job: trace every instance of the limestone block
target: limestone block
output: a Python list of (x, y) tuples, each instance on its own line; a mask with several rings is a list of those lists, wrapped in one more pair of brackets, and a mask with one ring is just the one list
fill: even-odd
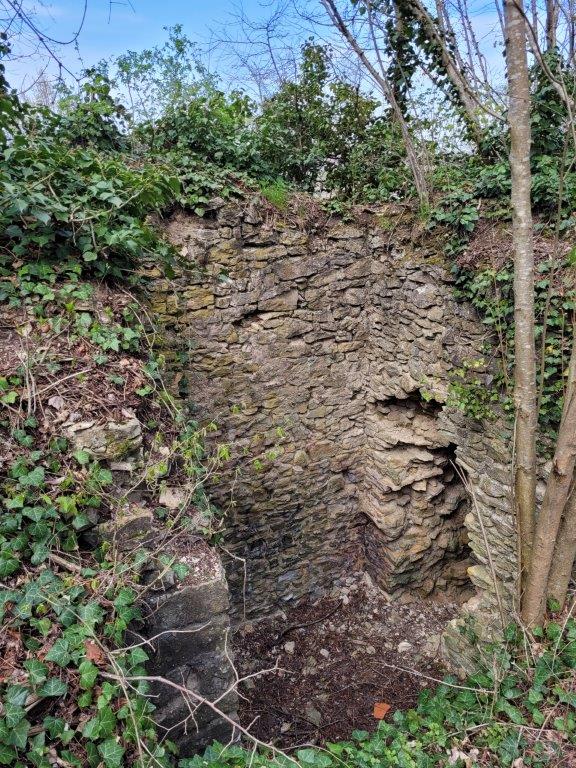
[(298, 291), (294, 289), (275, 295), (272, 295), (268, 297), (264, 294), (258, 302), (258, 308), (262, 310), (271, 311), (289, 311), (295, 309), (298, 303)]
[(127, 504), (124, 509), (119, 509), (112, 519), (101, 523), (98, 527), (98, 533), (103, 539), (111, 541), (119, 550), (130, 551), (152, 545), (158, 533), (154, 530), (152, 512), (148, 509)]
[[(235, 678), (228, 635), (230, 630), (228, 590), (221, 561), (215, 551), (206, 545), (198, 543), (189, 555), (182, 558), (192, 568), (185, 580), (162, 592), (148, 597), (148, 617), (145, 628), (145, 635), (150, 638), (154, 651), (147, 665), (150, 674), (183, 684), (194, 693), (209, 701), (218, 701), (218, 706), (233, 722), (237, 720), (237, 693), (234, 687)], [(155, 719), (164, 727), (174, 729), (170, 735), (179, 745), (184, 757), (204, 748), (215, 738), (234, 738), (233, 726), (205, 705), (196, 711), (193, 723), (185, 724), (189, 708), (182, 696), (170, 686), (157, 682), (152, 689), (156, 706)]]
[(137, 453), (142, 445), (142, 431), (140, 422), (132, 411), (124, 411), (125, 421), (121, 422), (112, 421), (101, 424), (91, 421), (85, 421), (64, 424), (63, 431), (75, 450), (85, 450), (102, 460), (119, 460)]

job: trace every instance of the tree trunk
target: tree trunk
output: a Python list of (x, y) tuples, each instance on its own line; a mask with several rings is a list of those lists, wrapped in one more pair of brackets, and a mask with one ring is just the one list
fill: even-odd
[[(576, 558), (576, 489), (574, 485), (575, 478), (573, 476), (571, 493), (564, 510), (548, 580), (548, 596), (556, 600), (562, 608), (565, 602), (574, 562)], [(563, 425), (568, 416), (569, 407), (575, 394), (576, 382), (576, 317), (572, 324), (572, 347), (568, 370), (568, 377), (566, 390), (564, 396), (564, 402), (561, 425)]]
[(576, 555), (576, 491), (574, 487), (565, 509), (561, 524), (553, 560), (548, 581), (548, 596), (558, 602), (561, 608), (564, 607)]
[(341, 35), (362, 64), (370, 76), (379, 87), (391, 107), (393, 119), (400, 129), (408, 164), (411, 171), (421, 206), (426, 207), (429, 201), (429, 192), (425, 172), (413, 141), (408, 125), (396, 98), (392, 87), (383, 73), (379, 73), (340, 14), (334, 0), (320, 0), (331, 22)]
[(553, 466), (547, 481), (546, 492), (538, 518), (534, 539), (534, 553), (527, 582), (522, 611), (522, 618), (529, 627), (540, 623), (544, 615), (549, 575), (563, 512), (569, 496), (576, 462), (576, 396), (572, 390), (570, 401), (565, 410), (565, 416), (561, 423), (553, 462)]
[(484, 133), (480, 124), (479, 115), (482, 110), (482, 104), (474, 88), (469, 81), (464, 68), (460, 65), (452, 51), (450, 43), (442, 32), (442, 20), (436, 21), (430, 14), (421, 0), (408, 0), (408, 6), (413, 15), (420, 23), (427, 36), (436, 46), (445, 72), (456, 92), (463, 111), (463, 115), (473, 140), (477, 143), (481, 141)]
[(546, 27), (545, 31), (546, 35), (546, 50), (551, 51), (555, 49), (557, 44), (557, 30), (558, 18), (560, 9), (557, 0), (546, 0)]
[(514, 498), (518, 529), (520, 562), (519, 573), (521, 594), (531, 562), (535, 509), (537, 402), (535, 334), (533, 228), (531, 208), (530, 125), (530, 87), (527, 58), (526, 31), (522, 0), (505, 0), (506, 55), (509, 98), (508, 119), (511, 143), (510, 159), (512, 186), (511, 200), (513, 212), (515, 331), (515, 368), (514, 372), (515, 420)]

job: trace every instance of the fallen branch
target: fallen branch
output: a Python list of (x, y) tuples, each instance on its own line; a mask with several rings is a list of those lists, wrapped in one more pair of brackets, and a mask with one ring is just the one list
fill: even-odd
[(164, 677), (155, 675), (148, 676), (144, 675), (126, 676), (117, 675), (105, 672), (101, 672), (102, 677), (119, 682), (125, 681), (132, 683), (142, 682), (155, 683), (167, 686), (176, 690), (184, 697), (191, 697), (198, 705), (207, 707), (238, 731), (248, 738), (251, 742), (257, 746), (267, 750), (271, 750), (292, 763), (299, 768), (298, 762), (283, 751), (267, 743), (262, 741), (253, 735), (229, 715), (225, 713), (217, 706), (213, 702), (194, 691), (186, 687)]

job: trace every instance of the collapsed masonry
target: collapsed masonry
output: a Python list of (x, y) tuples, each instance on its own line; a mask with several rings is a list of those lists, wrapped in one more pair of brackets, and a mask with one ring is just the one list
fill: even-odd
[[(445, 404), (452, 369), (480, 356), (486, 333), (469, 306), (454, 301), (450, 276), (438, 262), (438, 245), (413, 242), (413, 228), (402, 211), (390, 209), (359, 224), (328, 221), (312, 232), (293, 224), (265, 220), (257, 204), (240, 206), (217, 204), (206, 219), (179, 212), (169, 221), (166, 232), (181, 254), (181, 272), (170, 281), (153, 269), (151, 304), (164, 332), (162, 343), (183, 394), (219, 425), (215, 441), (232, 445), (235, 459), (223, 468), (212, 488), (212, 499), (227, 513), (225, 545), (230, 555), (227, 567), (235, 617), (268, 615), (287, 602), (322, 591), (353, 571), (367, 570), (377, 584), (393, 596), (410, 593), (468, 598), (476, 590), (471, 606), (483, 614), (482, 629), (488, 633), (497, 605), (511, 606), (515, 563), (514, 527), (506, 491), (509, 468), (506, 432), (498, 422), (480, 429)], [(447, 635), (447, 653), (455, 658), (459, 653), (458, 632)], [(463, 481), (474, 490), (474, 508)]]

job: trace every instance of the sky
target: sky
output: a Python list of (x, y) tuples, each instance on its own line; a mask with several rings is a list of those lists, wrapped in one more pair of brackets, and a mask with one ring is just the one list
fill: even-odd
[[(224, 29), (233, 30), (239, 4), (233, 0), (88, 0), (86, 15), (78, 40), (78, 53), (73, 46), (59, 47), (58, 53), (65, 65), (75, 72), (94, 64), (101, 59), (133, 50), (137, 51), (162, 43), (166, 36), (163, 28), (181, 23), (187, 35), (207, 48), (214, 36)], [(83, 20), (84, 0), (45, 0), (38, 2), (25, 0), (24, 6), (33, 12), (35, 22), (45, 34), (63, 41), (72, 38)], [(7, 63), (8, 80), (16, 87), (36, 76), (46, 59), (40, 54)], [(242, 0), (243, 10), (253, 19), (266, 17), (270, 6), (269, 0)]]
[[(240, 81), (234, 77), (239, 73), (237, 66), (225, 60), (222, 47), (214, 47), (214, 41), (226, 35), (233, 37), (238, 36), (238, 17), (241, 9), (246, 17), (255, 22), (269, 18), (276, 0), (21, 0), (23, 5), (31, 14), (35, 24), (50, 37), (63, 41), (71, 39), (81, 26), (76, 46), (52, 46), (69, 72), (63, 74), (69, 79), (71, 72), (78, 74), (84, 69), (104, 59), (122, 54), (130, 50), (138, 51), (164, 43), (167, 35), (163, 28), (181, 24), (188, 38), (198, 42), (203, 53), (202, 60), (209, 70), (221, 74), (224, 86), (250, 88), (242, 79), (247, 74), (240, 72)], [(481, 46), (491, 70), (502, 71), (502, 53), (494, 48), (497, 19), (493, 0), (469, 0)], [(17, 54), (27, 52), (27, 57), (17, 56), (6, 64), (8, 79), (12, 86), (24, 92), (35, 82), (46, 63), (46, 54), (42, 50), (36, 55), (30, 55), (33, 43), (29, 41), (18, 50), (18, 42), (13, 43)], [(294, 28), (290, 30), (289, 48), (298, 39), (302, 41), (309, 33), (309, 28), (304, 34), (294, 21)], [(330, 42), (334, 42), (334, 31), (326, 32), (316, 26), (315, 33), (318, 39), (328, 41), (317, 34), (328, 34)], [(48, 70), (48, 75), (58, 75), (58, 68), (52, 63)], [(2, 19), (2, 9), (6, 7), (8, 0), (0, 0), (0, 23)], [(281, 55), (282, 42), (276, 41), (274, 46), (280, 46), (277, 52)], [(308, 0), (302, 0), (304, 8), (309, 9)], [(85, 1), (87, 13), (82, 23)], [(36, 47), (36, 36), (30, 35)]]

